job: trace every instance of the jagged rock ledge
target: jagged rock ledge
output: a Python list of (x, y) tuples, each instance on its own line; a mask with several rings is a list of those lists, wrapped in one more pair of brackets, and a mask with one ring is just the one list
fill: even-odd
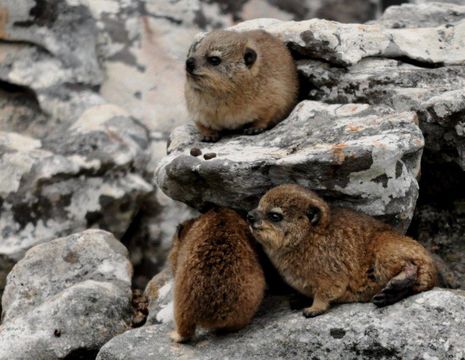
[[(388, 221), (403, 231), (409, 224), (418, 194), (417, 178), (423, 145), (423, 137), (418, 127), (416, 114), (411, 112), (395, 113), (386, 108), (359, 104), (332, 105), (311, 101), (302, 101), (288, 118), (272, 129), (255, 136), (229, 136), (214, 144), (201, 142), (195, 126), (189, 125), (175, 129), (171, 135), (167, 158), (162, 159), (156, 173), (156, 181), (162, 190), (171, 197), (200, 209), (210, 203), (242, 210), (249, 210), (257, 205), (260, 196), (271, 187), (283, 183), (297, 183), (313, 188), (335, 204), (355, 208)], [(199, 148), (203, 154), (216, 154), (213, 159), (207, 160), (202, 156), (190, 156), (191, 148)]]

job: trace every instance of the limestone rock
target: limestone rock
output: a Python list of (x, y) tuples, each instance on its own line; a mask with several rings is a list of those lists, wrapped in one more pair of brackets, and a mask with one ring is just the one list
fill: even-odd
[(287, 302), (279, 298), (267, 298), (257, 317), (252, 324), (239, 332), (220, 337), (211, 334), (199, 336), (193, 344), (185, 345), (172, 343), (168, 335), (174, 326), (172, 322), (149, 326), (127, 332), (114, 338), (101, 349), (97, 357), (98, 360), (175, 359), (216, 359), (220, 358), (237, 359), (291, 359), (310, 358), (335, 360), (353, 358), (440, 359), (449, 357), (459, 359), (465, 356), (465, 346), (463, 342), (465, 321), (462, 315), (465, 310), (465, 293), (461, 291), (451, 291), (437, 289), (405, 299), (399, 303), (380, 309), (371, 304), (347, 304), (334, 307), (327, 313), (311, 319), (304, 318), (300, 312), (289, 310)]
[(78, 354), (90, 357), (107, 341), (116, 335), (128, 329), (131, 313), (131, 283), (132, 269), (125, 247), (110, 234), (100, 230), (90, 230), (38, 245), (28, 251), (25, 257), (15, 265), (8, 277), (7, 284), (2, 300), (3, 310), (0, 331), (0, 359), (45, 360), (61, 359)]
[(285, 22), (274, 19), (258, 19), (243, 22), (231, 28), (232, 30), (243, 31), (260, 28), (274, 34), (288, 44), (290, 48), (302, 57), (320, 59), (341, 66), (348, 66), (356, 64), (362, 59), (375, 56), (404, 59), (426, 64), (451, 65), (463, 64), (465, 57), (463, 50), (465, 46), (465, 20), (439, 26), (418, 28), (414, 30), (410, 29), (391, 29), (376, 25), (344, 24), (318, 19), (314, 19), (298, 22)]
[(97, 52), (98, 39), (96, 23), (89, 9), (78, 1), (43, 1), (21, 0), (17, 1), (3, 1), (0, 7), (0, 39), (6, 40), (0, 44), (0, 71), (1, 103), (5, 106), (0, 119), (0, 286), (1, 292), (5, 274), (30, 246), (92, 227), (105, 228), (120, 238), (126, 231), (144, 197), (154, 190), (148, 182), (145, 168), (149, 160), (150, 139), (147, 129), (122, 108), (109, 103), (96, 91), (103, 79)]
[[(257, 205), (260, 196), (273, 186), (284, 183), (297, 183), (312, 188), (337, 205), (351, 207), (388, 221), (404, 231), (411, 218), (418, 193), (417, 179), (423, 144), (423, 138), (415, 114), (410, 112), (394, 113), (385, 108), (378, 108), (360, 104), (332, 105), (311, 101), (302, 101), (288, 118), (272, 129), (255, 136), (237, 136), (225, 138), (214, 144), (201, 142), (196, 128), (191, 125), (178, 128), (171, 135), (168, 156), (162, 160), (156, 174), (156, 180), (161, 189), (169, 196), (199, 209), (211, 203), (221, 206), (227, 206), (242, 210), (249, 210)], [(206, 161), (203, 156), (190, 156), (190, 148), (199, 148), (203, 154), (215, 153), (217, 157)]]

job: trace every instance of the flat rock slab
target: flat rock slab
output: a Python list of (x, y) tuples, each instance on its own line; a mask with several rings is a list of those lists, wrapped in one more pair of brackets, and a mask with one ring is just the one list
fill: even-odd
[(220, 336), (201, 334), (194, 343), (186, 345), (172, 343), (167, 334), (175, 327), (172, 323), (153, 325), (130, 331), (114, 338), (100, 350), (96, 360), (207, 359), (354, 359), (382, 358), (387, 359), (441, 359), (448, 358), (459, 359), (465, 357), (465, 320), (463, 316), (465, 309), (465, 293), (461, 291), (449, 291), (437, 289), (414, 296), (394, 305), (380, 309), (371, 304), (348, 304), (335, 307), (326, 314), (310, 319), (304, 318), (299, 311), (290, 311), (286, 300), (275, 298), (267, 299), (257, 317), (250, 326), (237, 333)]
[(427, 64), (462, 64), (465, 60), (465, 20), (439, 26), (394, 29), (386, 28), (376, 24), (345, 24), (319, 19), (314, 19), (297, 22), (288, 22), (271, 19), (258, 19), (244, 22), (232, 27), (231, 30), (244, 31), (260, 28), (269, 32), (283, 40), (292, 49), (302, 56), (309, 58), (323, 59), (331, 63), (343, 66), (354, 65), (364, 58), (379, 56), (404, 59)]
[[(211, 203), (247, 211), (255, 207), (260, 197), (271, 187), (285, 183), (297, 183), (312, 188), (337, 205), (352, 207), (374, 216), (380, 216), (402, 230), (407, 226), (411, 218), (418, 193), (417, 180), (423, 144), (423, 137), (417, 125), (417, 118), (414, 112), (394, 113), (384, 108), (358, 104), (332, 105), (311, 101), (302, 101), (288, 118), (272, 129), (256, 136), (233, 136), (225, 138), (214, 144), (202, 142), (195, 126), (189, 125), (175, 129), (171, 135), (167, 156), (161, 161), (156, 173), (156, 182), (168, 196), (200, 209)], [(200, 149), (202, 155), (196, 157), (189, 154), (194, 147)]]
[(109, 233), (99, 230), (89, 230), (82, 233), (55, 240), (36, 246), (28, 251), (24, 258), (17, 263), (9, 275), (2, 301), (3, 310), (0, 331), (0, 360), (45, 360), (61, 359), (74, 354), (91, 354), (99, 349), (106, 341), (128, 329), (128, 324), (131, 317), (131, 283), (132, 269), (126, 248)]

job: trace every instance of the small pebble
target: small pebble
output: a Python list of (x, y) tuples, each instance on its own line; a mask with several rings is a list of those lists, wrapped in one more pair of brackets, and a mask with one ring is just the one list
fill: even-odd
[(61, 335), (61, 331), (59, 329), (55, 329), (54, 332), (54, 336), (56, 337), (60, 337)]
[(209, 160), (215, 158), (217, 156), (216, 153), (206, 153), (205, 155), (204, 153), (204, 158), (205, 160)]
[(198, 148), (191, 148), (190, 153), (190, 155), (196, 157), (202, 154), (202, 151)]

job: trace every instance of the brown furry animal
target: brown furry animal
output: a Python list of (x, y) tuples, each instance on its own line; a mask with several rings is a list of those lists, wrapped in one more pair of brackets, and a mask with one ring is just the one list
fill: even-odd
[(185, 96), (189, 113), (202, 135), (204, 141), (218, 141), (221, 130), (244, 128), (244, 134), (257, 134), (274, 125), (285, 118), (296, 104), (298, 92), (298, 80), (296, 66), (284, 43), (267, 32), (260, 30), (241, 32), (219, 30), (211, 32), (198, 43), (194, 43), (189, 52), (186, 67), (187, 80), (185, 87)]
[(312, 306), (304, 309), (304, 316), (311, 317), (323, 313), (329, 308), (331, 303), (358, 302), (372, 301), (379, 306), (391, 304), (411, 294), (431, 289), (436, 283), (436, 270), (433, 260), (424, 247), (414, 240), (398, 233), (389, 226), (367, 215), (344, 208), (332, 208), (312, 191), (297, 185), (281, 185), (270, 190), (261, 198), (258, 208), (247, 215), (255, 238), (263, 245), (265, 251), (280, 273), (289, 284), (304, 295), (314, 298)]
[(248, 324), (256, 312), (263, 298), (265, 286), (265, 279), (255, 251), (253, 247), (253, 238), (246, 222), (234, 211), (230, 209), (223, 208), (216, 210), (211, 210), (196, 219), (188, 221), (181, 225), (175, 238), (170, 258), (175, 280), (174, 291), (174, 312), (177, 331), (171, 335), (173, 340), (179, 342), (187, 341), (193, 337), (197, 326), (201, 326), (208, 329), (231, 331), (239, 330)]

